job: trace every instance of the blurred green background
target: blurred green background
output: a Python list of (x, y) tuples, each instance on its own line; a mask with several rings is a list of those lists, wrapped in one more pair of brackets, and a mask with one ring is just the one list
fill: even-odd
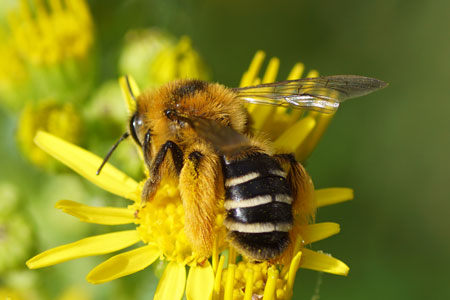
[[(286, 77), (294, 63), (301, 60), (308, 69), (318, 69), (321, 75), (354, 74), (375, 77), (391, 83), (386, 90), (346, 103), (341, 107), (306, 166), (317, 187), (352, 187), (355, 191), (354, 201), (318, 210), (318, 221), (334, 221), (341, 224), (341, 233), (314, 246), (346, 262), (351, 268), (347, 278), (303, 270), (299, 272), (296, 280), (295, 299), (311, 299), (319, 287), (321, 299), (450, 299), (449, 275), (450, 263), (450, 195), (448, 187), (450, 179), (450, 100), (450, 57), (449, 19), (450, 2), (443, 0), (421, 1), (394, 0), (368, 1), (345, 0), (339, 1), (199, 1), (115, 1), (88, 1), (94, 21), (97, 59), (97, 75), (93, 87), (119, 77), (118, 61), (126, 32), (132, 29), (157, 26), (178, 37), (185, 35), (190, 37), (193, 45), (208, 66), (213, 80), (229, 86), (238, 86), (241, 75), (246, 69), (256, 50), (262, 49), (270, 56), (281, 58), (280, 79)], [(17, 149), (15, 134), (19, 115), (2, 106), (0, 110), (0, 163), (2, 167), (0, 180), (18, 187), (19, 207), (26, 211), (25, 219), (32, 223), (33, 233), (28, 240), (30, 256), (39, 251), (92, 234), (102, 232), (100, 226), (82, 224), (52, 207), (57, 200), (69, 199), (91, 204), (108, 197), (108, 204), (121, 202), (67, 171), (56, 177), (30, 164)], [(84, 276), (101, 258), (88, 258), (37, 271), (20, 270), (23, 266), (3, 274), (3, 283), (38, 281), (47, 291), (43, 297), (54, 299), (73, 286), (82, 288), (96, 299), (117, 297), (144, 298), (156, 287), (150, 269), (101, 286), (92, 286), (85, 282)], [(108, 136), (108, 142), (96, 150), (101, 156), (126, 125)], [(87, 127), (91, 132), (102, 126), (95, 122)], [(14, 1), (6, 1), (3, 9), (14, 7)], [(105, 133), (100, 129), (97, 138), (103, 138)], [(65, 190), (67, 185), (80, 187)]]

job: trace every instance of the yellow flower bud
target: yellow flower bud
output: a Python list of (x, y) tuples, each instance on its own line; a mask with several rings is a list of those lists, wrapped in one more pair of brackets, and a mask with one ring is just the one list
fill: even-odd
[(54, 168), (54, 160), (34, 144), (34, 138), (38, 130), (45, 130), (65, 139), (72, 142), (78, 143), (81, 135), (81, 120), (73, 104), (69, 103), (62, 104), (49, 100), (37, 104), (27, 103), (20, 116), (17, 133), (17, 141), (22, 152), (33, 164), (43, 167)]
[(210, 77), (205, 64), (198, 53), (192, 48), (190, 37), (183, 36), (176, 45), (167, 47), (160, 52), (156, 57), (154, 61), (150, 66), (149, 78), (149, 82), (155, 85), (160, 85), (177, 79), (181, 79), (185, 78), (206, 80)]

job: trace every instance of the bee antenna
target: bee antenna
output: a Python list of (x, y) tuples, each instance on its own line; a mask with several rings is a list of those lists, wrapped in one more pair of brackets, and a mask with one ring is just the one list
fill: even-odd
[(127, 132), (125, 132), (119, 139), (110, 149), (104, 159), (98, 170), (97, 169), (96, 175), (99, 175), (102, 169), (111, 156), (113, 152), (117, 147), (120, 143), (121, 142), (125, 139), (129, 137), (129, 133)]
[(129, 75), (125, 75), (125, 79), (126, 83), (129, 93), (134, 101), (137, 102), (137, 100), (132, 90), (130, 82)]

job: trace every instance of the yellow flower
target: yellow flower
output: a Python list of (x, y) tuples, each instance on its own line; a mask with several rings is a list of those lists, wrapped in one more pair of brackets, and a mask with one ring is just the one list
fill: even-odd
[(178, 40), (168, 33), (156, 28), (141, 30), (133, 30), (127, 34), (124, 48), (119, 59), (119, 66), (121, 74), (132, 74), (138, 84), (144, 86), (159, 86), (174, 80), (187, 78), (194, 79), (209, 80), (209, 73), (205, 64), (196, 50), (192, 48), (192, 43), (189, 37), (183, 36)]
[[(107, 225), (135, 224), (135, 228), (86, 238), (73, 243), (50, 249), (30, 259), (26, 264), (31, 269), (45, 267), (76, 258), (115, 252), (139, 243), (138, 247), (113, 256), (93, 269), (86, 277), (89, 282), (102, 283), (140, 271), (159, 259), (169, 261), (159, 282), (154, 299), (181, 299), (185, 290), (187, 299), (249, 299), (263, 294), (265, 299), (289, 299), (292, 295), (295, 275), (299, 267), (342, 275), (346, 275), (349, 269), (344, 263), (328, 255), (310, 250), (304, 246), (328, 237), (339, 232), (339, 225), (335, 223), (308, 224), (304, 219), (296, 220), (298, 225), (291, 254), (274, 266), (268, 263), (254, 264), (244, 259), (237, 263), (235, 251), (226, 243), (222, 214), (216, 220), (216, 236), (211, 261), (199, 257), (193, 252), (184, 232), (184, 213), (177, 185), (169, 181), (163, 182), (152, 202), (141, 208), (140, 195), (144, 182), (137, 182), (107, 163), (99, 176), (94, 175), (103, 159), (87, 151), (45, 132), (39, 132), (34, 140), (41, 148), (101, 188), (132, 201), (126, 208), (108, 207), (93, 207), (67, 200), (59, 201), (55, 206), (85, 222)], [(248, 109), (254, 120), (255, 130), (269, 129), (276, 124), (281, 131), (272, 135), (276, 148), (294, 152), (300, 158), (308, 156), (326, 127), (331, 117), (322, 117), (314, 113), (289, 112), (284, 108), (261, 107), (249, 105)], [(353, 193), (351, 189), (341, 188), (315, 190), (307, 205), (313, 207), (315, 202), (318, 207), (352, 199)], [(264, 57), (263, 52), (258, 52), (249, 69), (244, 75), (241, 86), (260, 82), (257, 75)], [(261, 82), (274, 82), (278, 68), (278, 59), (272, 59)], [(302, 64), (296, 64), (288, 79), (300, 77), (303, 69)], [(130, 110), (134, 105), (127, 88), (123, 89)], [(136, 84), (131, 80), (131, 87), (135, 95), (139, 94)], [(225, 256), (228, 252), (228, 262), (225, 269)], [(186, 265), (190, 267), (186, 276)], [(125, 87), (123, 79), (120, 84)]]
[(48, 1), (49, 7), (49, 11), (42, 1), (33, 1), (34, 10), (27, 1), (23, 0), (21, 3), (19, 12), (12, 12), (9, 16), (9, 24), (18, 50), (23, 59), (33, 65), (48, 65), (55, 64), (64, 60), (74, 58), (84, 58), (93, 44), (93, 28), (92, 19), (88, 7), (84, 0), (74, 0), (68, 1), (58, 0)]
[(167, 47), (158, 53), (150, 67), (149, 82), (156, 85), (160, 85), (172, 81), (176, 79), (185, 78), (207, 80), (209, 75), (205, 64), (197, 52), (192, 47), (190, 38), (187, 36), (183, 36), (176, 45)]
[(151, 66), (160, 52), (167, 48), (171, 48), (175, 45), (176, 41), (175, 37), (165, 31), (155, 28), (148, 29), (132, 30), (126, 33), (124, 45), (119, 58), (119, 69), (121, 74), (133, 74), (133, 78), (140, 86), (157, 85), (152, 79), (150, 75), (151, 71)]
[(93, 57), (92, 52), (94, 40), (93, 22), (85, 0), (49, 0), (48, 5), (43, 1), (30, 1), (22, 0), (16, 9), (7, 13), (7, 28), (0, 28), (0, 38), (2, 42), (0, 46), (0, 96), (10, 107), (17, 108), (24, 101), (31, 97), (63, 96), (64, 99), (78, 99), (84, 97), (83, 93), (89, 88), (93, 77)]
[(54, 161), (44, 152), (35, 145), (33, 141), (34, 137), (39, 130), (44, 130), (69, 141), (75, 143), (79, 142), (81, 133), (81, 119), (72, 103), (57, 103), (56, 101), (48, 100), (36, 104), (29, 102), (26, 104), (20, 116), (16, 137), (20, 148), (23, 154), (33, 163), (38, 166), (50, 168), (54, 167)]

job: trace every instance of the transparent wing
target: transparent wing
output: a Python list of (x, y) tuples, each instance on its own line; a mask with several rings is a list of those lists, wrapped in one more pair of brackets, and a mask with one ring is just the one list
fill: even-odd
[(225, 126), (214, 120), (198, 117), (191, 116), (189, 118), (178, 115), (173, 115), (173, 117), (189, 124), (200, 137), (210, 143), (214, 147), (217, 152), (227, 156), (234, 156), (251, 147), (250, 140), (244, 135), (236, 131), (232, 127)]
[(307, 78), (259, 85), (250, 87), (234, 88), (233, 90), (239, 98), (251, 103), (272, 105), (277, 106), (290, 106), (296, 109), (303, 109), (329, 113), (336, 111), (340, 103), (348, 99), (359, 97), (386, 87), (388, 84), (380, 80), (363, 76), (349, 75), (338, 75), (336, 76), (328, 76), (313, 78)]

